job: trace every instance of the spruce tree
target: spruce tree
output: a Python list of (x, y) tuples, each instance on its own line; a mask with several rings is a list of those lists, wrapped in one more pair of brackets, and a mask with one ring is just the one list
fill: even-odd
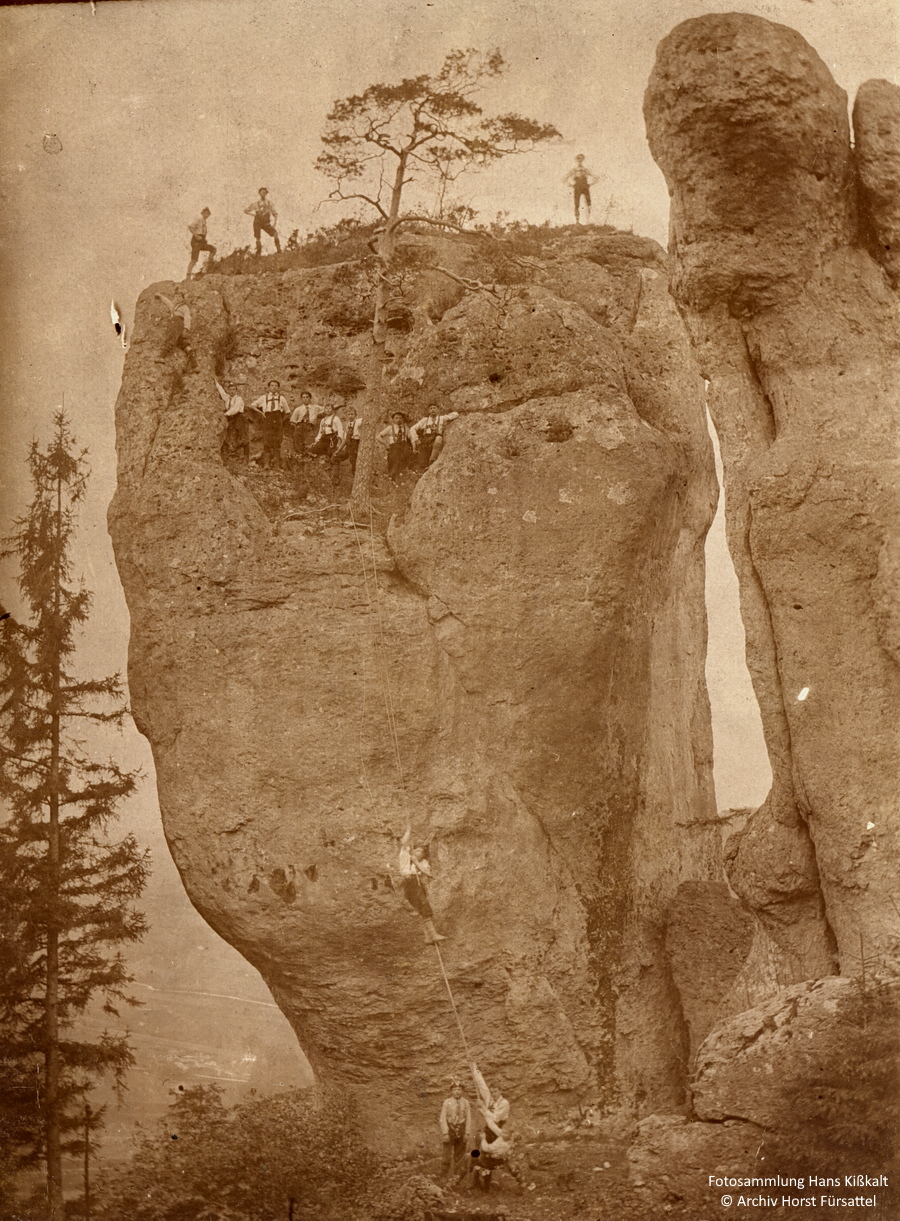
[(22, 1162), (45, 1161), (49, 1221), (63, 1218), (62, 1154), (76, 1147), (87, 1094), (98, 1075), (110, 1075), (119, 1086), (134, 1059), (125, 1032), (106, 1033), (91, 1042), (73, 1028), (92, 1001), (115, 1017), (121, 1004), (135, 1004), (121, 947), (142, 937), (145, 917), (132, 906), (148, 877), (148, 856), (130, 835), (116, 840), (108, 834), (120, 802), (134, 791), (139, 776), (97, 756), (104, 727), (119, 726), (127, 714), (118, 675), (88, 679), (75, 673), (76, 635), (90, 613), (91, 595), (70, 573), (77, 508), (86, 486), (85, 453), (77, 451), (64, 413), (55, 415), (53, 436), (45, 448), (32, 443), (28, 460), (35, 495), (25, 515), (15, 522), (3, 556), (17, 558), (23, 614), (3, 617), (0, 647), (0, 888), (4, 900), (4, 949), (0, 956), (0, 1116), (14, 1114), (16, 1098), (22, 1103), (12, 1135)]

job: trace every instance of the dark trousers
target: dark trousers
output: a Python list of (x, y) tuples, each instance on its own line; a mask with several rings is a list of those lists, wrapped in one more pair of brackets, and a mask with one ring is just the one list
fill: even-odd
[(403, 878), (402, 885), (404, 896), (413, 908), (425, 919), (433, 919), (433, 913), (424, 888), (416, 875), (411, 875)]
[(216, 247), (208, 243), (205, 238), (195, 238), (191, 239), (191, 257), (195, 262), (201, 252), (208, 252), (211, 259), (216, 255)]
[(267, 467), (271, 465), (279, 466), (281, 459), (281, 448), (284, 426), (284, 414), (280, 411), (272, 411), (263, 414), (263, 443), (262, 466)]
[(293, 425), (293, 445), (295, 453), (302, 455), (306, 454), (315, 434), (315, 427), (306, 421)]
[(392, 480), (398, 475), (411, 467), (413, 458), (413, 451), (411, 443), (407, 440), (399, 440), (389, 445), (387, 452), (387, 474)]
[(261, 253), (261, 233), (265, 232), (274, 239), (276, 250), (280, 252), (281, 248), (279, 238), (275, 228), (270, 219), (263, 220), (258, 214), (254, 216), (253, 225), (253, 230), (257, 253)]
[(330, 458), (340, 442), (340, 439), (336, 433), (322, 435), (309, 449), (309, 453)]
[(455, 1172), (461, 1172), (468, 1168), (463, 1161), (469, 1153), (465, 1130), (459, 1133), (451, 1127), (449, 1140), (442, 1145), (442, 1173), (446, 1176)]
[(336, 464), (349, 459), (350, 465), (351, 475), (355, 473), (356, 464), (360, 442), (358, 438), (349, 438), (344, 443), (335, 453), (332, 458), (332, 462)]
[(222, 446), (223, 457), (240, 457), (245, 461), (249, 461), (249, 425), (244, 415), (240, 413), (226, 418), (226, 431)]

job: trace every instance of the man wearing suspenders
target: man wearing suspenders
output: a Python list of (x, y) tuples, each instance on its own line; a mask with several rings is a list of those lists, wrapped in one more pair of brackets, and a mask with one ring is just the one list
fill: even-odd
[(418, 421), (409, 431), (409, 436), (418, 460), (417, 465), (423, 470), (436, 461), (444, 446), (444, 432), (447, 424), (459, 417), (458, 411), (439, 415), (437, 405), (432, 404), (429, 408), (429, 414)]
[(394, 482), (400, 474), (411, 467), (414, 453), (406, 414), (400, 411), (392, 413), (392, 423), (382, 430), (376, 439), (387, 448), (387, 475)]
[(286, 399), (280, 392), (280, 383), (273, 379), (268, 382), (267, 392), (253, 401), (251, 407), (262, 415), (263, 439), (262, 465), (265, 469), (273, 465), (277, 467), (281, 466), (281, 449), (285, 418), (291, 412)]

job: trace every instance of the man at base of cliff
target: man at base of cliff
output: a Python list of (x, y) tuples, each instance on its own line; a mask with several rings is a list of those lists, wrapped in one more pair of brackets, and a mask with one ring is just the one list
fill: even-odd
[(451, 1087), (451, 1094), (443, 1103), (440, 1114), (439, 1123), (442, 1139), (442, 1174), (446, 1177), (450, 1177), (463, 1171), (468, 1150), (467, 1136), (471, 1126), (471, 1110), (469, 1102), (463, 1095), (462, 1085), (455, 1081)]
[(275, 227), (277, 220), (277, 213), (275, 207), (268, 199), (268, 190), (260, 187), (258, 199), (244, 210), (245, 214), (253, 216), (253, 233), (256, 246), (256, 254), (260, 255), (262, 251), (261, 244), (261, 234), (264, 232), (273, 238), (277, 253), (281, 251), (280, 240)]
[(301, 456), (305, 456), (316, 435), (317, 423), (320, 417), (326, 413), (326, 408), (313, 401), (313, 395), (308, 391), (302, 391), (300, 395), (300, 404), (294, 411), (290, 418), (290, 423), (293, 429), (293, 440), (295, 453)]

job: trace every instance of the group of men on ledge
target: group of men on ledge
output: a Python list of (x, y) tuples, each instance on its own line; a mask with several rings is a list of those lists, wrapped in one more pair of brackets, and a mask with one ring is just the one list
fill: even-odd
[[(315, 402), (310, 391), (301, 392), (299, 405), (292, 409), (277, 380), (267, 382), (266, 391), (246, 405), (234, 386), (215, 385), (224, 407), (226, 430), (223, 446), (223, 457), (250, 462), (250, 416), (260, 424), (262, 435), (262, 450), (257, 463), (265, 469), (283, 467), (282, 451), (288, 430), (293, 452), (297, 457), (321, 457), (333, 467), (333, 482), (339, 482), (341, 463), (349, 461), (351, 475), (355, 472), (363, 417), (357, 415), (351, 420), (342, 419), (343, 400), (328, 406)], [(393, 414), (391, 423), (377, 434), (377, 440), (386, 450), (388, 476), (395, 481), (407, 469), (423, 470), (437, 459), (443, 447), (445, 428), (459, 416), (457, 412), (443, 413), (433, 404), (428, 413), (412, 426), (405, 412), (398, 411)]]

